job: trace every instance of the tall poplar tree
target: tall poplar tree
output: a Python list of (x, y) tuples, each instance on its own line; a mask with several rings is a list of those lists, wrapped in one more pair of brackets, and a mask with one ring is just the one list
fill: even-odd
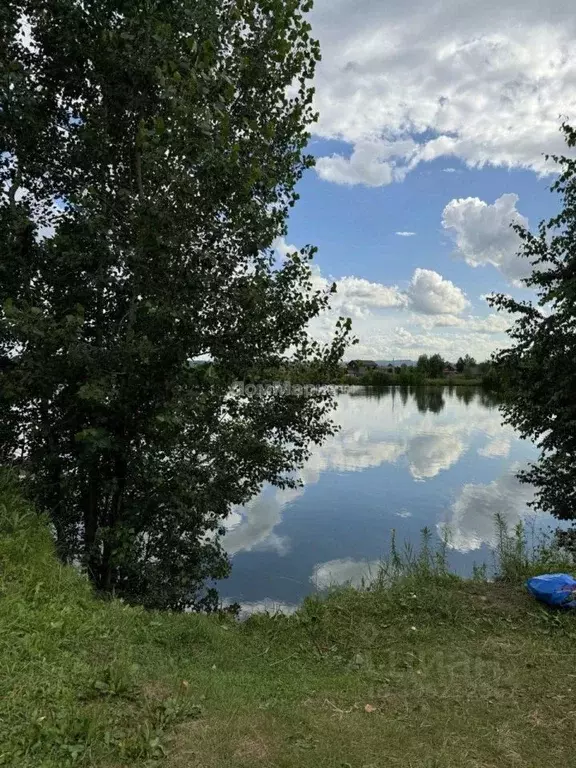
[[(83, 564), (97, 588), (155, 607), (213, 606), (215, 595), (203, 587), (207, 579), (224, 576), (229, 568), (217, 534), (232, 505), (245, 503), (265, 482), (288, 485), (310, 448), (332, 431), (330, 394), (326, 391), (232, 387), (248, 370), (277, 368), (286, 357), (317, 366), (334, 366), (342, 356), (350, 321), (339, 320), (332, 342), (321, 346), (308, 335), (308, 323), (326, 307), (328, 296), (314, 288), (310, 269), (313, 247), (277, 260), (271, 244), (286, 231), (287, 214), (298, 198), (294, 187), (313, 160), (304, 153), (314, 115), (310, 82), (320, 53), (306, 16), (312, 4), (305, 0), (6, 0), (0, 8), (0, 413), (1, 461), (21, 464), (38, 507), (50, 514), (61, 558)], [(193, 365), (199, 357), (210, 365)]]

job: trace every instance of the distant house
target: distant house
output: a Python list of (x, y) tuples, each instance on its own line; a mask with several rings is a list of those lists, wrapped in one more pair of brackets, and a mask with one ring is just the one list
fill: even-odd
[(457, 374), (456, 367), (451, 364), (448, 364), (444, 367), (443, 372), (443, 376), (446, 377), (451, 377)]
[(350, 375), (355, 375), (359, 376), (364, 374), (368, 372), (380, 368), (376, 362), (368, 360), (351, 360), (347, 365), (347, 370)]

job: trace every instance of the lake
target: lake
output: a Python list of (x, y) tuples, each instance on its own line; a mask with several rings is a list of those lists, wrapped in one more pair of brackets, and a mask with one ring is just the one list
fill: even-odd
[[(459, 574), (471, 574), (475, 564), (493, 563), (491, 548), (495, 542), (494, 513), (499, 512), (511, 527), (527, 516), (535, 517), (526, 505), (534, 495), (531, 488), (516, 481), (515, 472), (537, 456), (534, 444), (520, 439), (512, 428), (504, 425), (494, 398), (475, 388), (429, 388), (372, 390), (354, 386), (339, 393), (335, 419), (342, 429), (316, 449), (300, 475), (304, 487), (286, 490), (267, 488), (246, 506), (234, 510), (228, 520), (224, 544), (232, 559), (232, 575), (217, 586), (224, 601), (239, 601), (247, 611), (266, 607), (291, 610), (308, 594), (333, 584), (360, 584), (388, 551), (393, 528), (398, 542), (418, 543), (421, 529), (427, 526), (438, 540), (448, 530), (450, 567)], [(547, 524), (550, 519), (539, 516), (538, 525)]]

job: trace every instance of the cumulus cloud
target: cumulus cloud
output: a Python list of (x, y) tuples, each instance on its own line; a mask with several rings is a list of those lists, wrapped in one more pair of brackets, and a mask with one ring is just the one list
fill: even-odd
[(462, 290), (436, 272), (431, 270), (417, 268), (414, 273), (407, 292), (410, 307), (415, 311), (433, 315), (446, 314), (458, 314), (466, 309), (470, 304)]
[(448, 469), (460, 459), (466, 448), (461, 436), (456, 432), (449, 430), (415, 435), (408, 441), (407, 454), (410, 471), (413, 477), (418, 480), (424, 480), (429, 479)]
[(464, 329), (471, 333), (489, 334), (500, 334), (506, 332), (511, 325), (512, 322), (509, 316), (495, 313), (492, 313), (484, 317), (469, 316), (458, 316), (451, 314), (447, 314), (439, 316), (422, 316), (414, 317), (413, 321), (417, 323), (421, 326), (428, 329), (435, 328), (459, 328)]
[(314, 568), (310, 579), (316, 588), (321, 590), (335, 586), (348, 585), (358, 588), (376, 579), (379, 571), (379, 561), (360, 561), (349, 558), (344, 558), (317, 564)]
[[(318, 158), (316, 165), (316, 170), (319, 176), (324, 180), (347, 185), (363, 184), (367, 186), (375, 187), (388, 185), (394, 181), (401, 181), (406, 175), (405, 161), (414, 153), (417, 147), (413, 140), (393, 142), (374, 141), (358, 142), (349, 158), (339, 154)], [(401, 159), (402, 165), (397, 165)]]
[(331, 299), (331, 306), (336, 310), (348, 309), (354, 317), (362, 313), (357, 310), (371, 309), (409, 309), (415, 312), (430, 315), (458, 315), (468, 307), (470, 303), (461, 289), (435, 271), (418, 268), (414, 271), (407, 290), (403, 291), (396, 285), (390, 286), (353, 276), (349, 276), (336, 279), (323, 277), (316, 266), (313, 276), (314, 287), (326, 290), (335, 282), (337, 291)]
[(511, 438), (507, 436), (503, 435), (502, 436), (498, 436), (489, 441), (484, 447), (478, 450), (479, 455), (486, 458), (507, 458), (511, 449)]
[(295, 246), (287, 243), (286, 239), (283, 237), (277, 237), (272, 244), (272, 247), (281, 258), (285, 258), (290, 254), (300, 250)]
[(353, 318), (353, 330), (360, 343), (349, 351), (355, 357), (370, 359), (414, 358), (423, 353), (438, 352), (448, 359), (455, 360), (460, 356), (471, 354), (478, 359), (486, 359), (497, 348), (507, 343), (504, 333), (511, 323), (508, 318), (494, 313), (484, 316), (461, 314), (470, 304), (463, 291), (433, 270), (415, 270), (406, 290), (358, 278), (325, 279), (318, 270), (313, 279), (315, 287), (325, 289), (336, 281), (337, 293), (331, 297), (331, 309), (312, 321), (309, 330), (320, 342), (328, 342), (332, 337), (336, 320), (341, 314)]
[(494, 516), (497, 511), (511, 530), (529, 510), (527, 504), (534, 498), (534, 489), (530, 486), (519, 482), (516, 475), (519, 468), (516, 464), (505, 474), (488, 484), (465, 484), (458, 497), (452, 506), (447, 523), (441, 523), (438, 527), (440, 533), (448, 533), (448, 541), (451, 547), (462, 552), (467, 552), (478, 549), (484, 544), (494, 547), (497, 542), (497, 533)]
[(576, 39), (576, 24), (571, 0), (556, 0), (550, 7), (533, 0), (520, 4), (461, 0), (441, 0), (432, 4), (419, 0), (393, 0), (387, 4), (376, 0), (318, 0), (312, 18), (314, 33), (319, 37), (324, 55), (316, 79), (316, 104), (321, 117), (315, 132), (322, 137), (342, 140), (352, 145), (352, 154), (321, 158), (316, 170), (324, 179), (349, 184), (383, 185), (402, 178), (420, 163), (443, 156), (458, 158), (471, 167), (489, 164), (507, 167), (524, 167), (543, 174), (551, 169), (542, 153), (564, 151), (564, 142), (558, 131), (560, 113), (571, 119), (576, 115), (576, 65), (572, 53)]
[(399, 231), (395, 233), (397, 236), (404, 237), (410, 237), (415, 236), (416, 232), (406, 231)]
[(492, 265), (511, 281), (516, 283), (531, 273), (532, 268), (529, 260), (517, 255), (521, 246), (521, 239), (512, 227), (512, 223), (528, 227), (528, 221), (517, 209), (518, 196), (514, 194), (504, 194), (491, 205), (477, 198), (454, 199), (443, 210), (442, 225), (452, 236), (456, 245), (456, 253), (473, 267)]
[(235, 508), (225, 522), (226, 533), (223, 542), (225, 549), (231, 556), (241, 551), (249, 551), (255, 549), (266, 549), (276, 551), (280, 556), (289, 552), (290, 542), (274, 533), (274, 529), (281, 521), (284, 508), (303, 493), (303, 487), (295, 489), (268, 489), (253, 499), (246, 506)]
[(389, 286), (379, 283), (371, 282), (363, 278), (353, 277), (342, 277), (336, 282), (337, 290), (335, 297), (337, 304), (352, 305), (384, 309), (403, 307), (406, 303), (406, 299), (396, 286)]

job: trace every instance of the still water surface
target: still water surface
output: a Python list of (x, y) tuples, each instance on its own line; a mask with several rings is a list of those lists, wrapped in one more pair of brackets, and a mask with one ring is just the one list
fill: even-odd
[[(388, 550), (392, 528), (399, 541), (418, 543), (421, 529), (427, 525), (438, 539), (447, 525), (449, 530), (449, 561), (452, 568), (462, 574), (471, 573), (474, 564), (492, 563), (491, 547), (495, 542), (493, 515), (499, 511), (511, 527), (532, 513), (527, 506), (533, 491), (516, 480), (515, 472), (537, 456), (533, 444), (520, 440), (513, 429), (504, 425), (495, 401), (481, 391), (468, 388), (390, 389), (382, 391), (353, 387), (339, 394), (336, 418), (342, 430), (316, 449), (301, 474), (304, 487), (290, 490), (266, 489), (246, 507), (235, 510), (228, 520), (224, 543), (232, 558), (232, 575), (218, 586), (222, 599), (240, 602), (247, 608), (277, 607), (289, 610), (312, 592), (332, 584), (350, 582), (358, 585)], [(541, 517), (538, 524), (550, 522)]]

